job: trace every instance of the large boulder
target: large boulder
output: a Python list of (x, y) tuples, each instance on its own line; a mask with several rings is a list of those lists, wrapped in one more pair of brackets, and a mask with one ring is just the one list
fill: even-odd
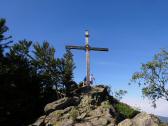
[(159, 126), (160, 122), (158, 118), (152, 115), (148, 114), (144, 112), (143, 112), (141, 113), (140, 113), (137, 115), (132, 119), (126, 119), (118, 124), (118, 126)]
[(44, 126), (45, 125), (44, 121), (46, 117), (47, 116), (42, 116), (36, 120), (35, 123), (34, 123), (31, 125), (28, 126)]
[(68, 107), (62, 110), (57, 110), (50, 113), (45, 119), (45, 124), (54, 124), (54, 125), (58, 123), (58, 122), (62, 124), (64, 123), (65, 126), (65, 122), (71, 123), (69, 122), (73, 123), (71, 119), (69, 119), (69, 113), (73, 108), (74, 110), (74, 106), (69, 106), (71, 107)]
[(48, 114), (56, 110), (61, 110), (66, 108), (70, 106), (78, 105), (80, 101), (79, 97), (65, 97), (63, 98), (48, 104), (45, 106), (44, 111), (47, 115)]

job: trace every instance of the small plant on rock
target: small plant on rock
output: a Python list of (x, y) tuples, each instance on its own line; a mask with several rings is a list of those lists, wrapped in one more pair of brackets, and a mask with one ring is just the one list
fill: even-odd
[(70, 117), (74, 122), (76, 120), (79, 115), (79, 111), (75, 108), (73, 108), (73, 110), (72, 108), (70, 112), (69, 115), (70, 113)]
[(105, 109), (110, 109), (111, 107), (111, 105), (109, 101), (105, 101), (105, 103), (104, 101), (102, 107)]

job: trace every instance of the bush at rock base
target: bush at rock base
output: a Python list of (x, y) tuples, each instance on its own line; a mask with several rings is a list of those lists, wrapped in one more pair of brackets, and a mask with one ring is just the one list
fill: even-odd
[(116, 110), (120, 115), (119, 114), (120, 118), (119, 116), (119, 121), (123, 121), (122, 120), (127, 118), (131, 118), (138, 114), (140, 112), (136, 110), (129, 106), (129, 105), (119, 102), (120, 103), (115, 104), (114, 106)]

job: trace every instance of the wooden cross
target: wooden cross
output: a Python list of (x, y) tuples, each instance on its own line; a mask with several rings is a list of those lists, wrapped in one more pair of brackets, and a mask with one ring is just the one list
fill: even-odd
[(89, 32), (87, 31), (85, 31), (85, 39), (86, 43), (85, 46), (76, 46), (70, 45), (66, 46), (66, 49), (75, 49), (82, 50), (86, 51), (86, 85), (89, 86), (90, 86), (90, 52), (91, 50), (96, 51), (108, 51), (108, 48), (103, 48), (91, 47), (89, 44)]

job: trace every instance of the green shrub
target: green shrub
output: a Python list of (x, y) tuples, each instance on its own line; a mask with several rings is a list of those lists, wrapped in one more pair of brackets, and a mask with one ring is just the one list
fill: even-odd
[(123, 103), (117, 103), (115, 106), (116, 111), (118, 112), (123, 119), (128, 118), (132, 118), (140, 112), (134, 109), (128, 105)]

